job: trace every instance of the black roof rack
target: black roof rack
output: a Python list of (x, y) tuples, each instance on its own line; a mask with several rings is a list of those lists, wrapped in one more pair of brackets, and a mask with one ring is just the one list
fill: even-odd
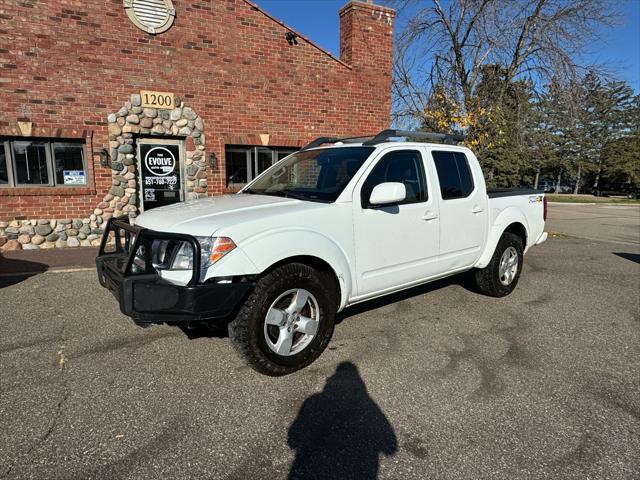
[(376, 135), (364, 135), (366, 136), (348, 137), (341, 138), (335, 137), (319, 137), (315, 139), (300, 149), (303, 150), (314, 148), (322, 145), (328, 143), (336, 143), (340, 142), (347, 143), (358, 143), (367, 139), (371, 139)]
[(387, 141), (391, 138), (398, 137), (404, 137), (409, 139), (437, 141), (445, 143), (450, 143), (454, 144), (463, 141), (464, 137), (461, 135), (418, 131), (410, 131), (391, 129), (386, 129), (375, 135), (371, 135), (341, 138), (335, 137), (318, 137), (300, 149), (305, 150), (317, 147), (327, 143), (336, 143), (340, 142), (349, 143), (356, 143), (362, 140), (362, 144), (370, 146), (379, 144)]
[(300, 149), (303, 150), (309, 149), (317, 147), (326, 143), (335, 143), (339, 141), (339, 138), (335, 137), (318, 137)]
[(410, 131), (391, 129), (385, 129), (370, 140), (363, 143), (363, 145), (376, 145), (385, 142), (394, 137), (404, 137), (409, 139), (424, 140), (439, 141), (445, 143), (457, 143), (463, 141), (464, 137), (462, 135), (417, 131)]

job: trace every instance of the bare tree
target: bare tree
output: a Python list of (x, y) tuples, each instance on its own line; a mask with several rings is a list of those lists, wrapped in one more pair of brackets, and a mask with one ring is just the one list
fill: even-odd
[(617, 19), (614, 1), (602, 0), (389, 0), (393, 5), (410, 17), (399, 27), (394, 68), (394, 111), (396, 119), (410, 118), (420, 121), (435, 85), (444, 89), (463, 108), (468, 107), (480, 78), (483, 64), (501, 64), (505, 69), (505, 84), (526, 76), (539, 83), (552, 77), (567, 79), (574, 78), (579, 66), (577, 59), (588, 43), (597, 38), (598, 28), (603, 25), (614, 25)]

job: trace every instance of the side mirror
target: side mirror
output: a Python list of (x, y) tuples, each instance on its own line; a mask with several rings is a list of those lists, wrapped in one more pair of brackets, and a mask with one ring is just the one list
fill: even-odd
[(393, 204), (405, 200), (406, 196), (406, 188), (404, 184), (399, 182), (385, 182), (375, 186), (369, 198), (369, 204), (373, 206)]

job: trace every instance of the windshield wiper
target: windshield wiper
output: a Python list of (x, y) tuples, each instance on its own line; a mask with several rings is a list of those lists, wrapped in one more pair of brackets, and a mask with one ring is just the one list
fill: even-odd
[(299, 200), (310, 201), (311, 199), (307, 196), (296, 193), (289, 191), (282, 191), (277, 193), (282, 193), (282, 195), (288, 198), (299, 199)]
[(260, 195), (275, 196), (296, 199), (304, 201), (318, 201), (314, 199), (301, 194), (290, 191), (282, 190), (276, 190), (272, 191), (264, 190), (260, 191), (252, 190), (245, 190), (241, 193), (255, 194)]
[(261, 194), (296, 199), (306, 201), (313, 201), (313, 199), (301, 194), (286, 190), (278, 190), (270, 191), (266, 190), (259, 193)]

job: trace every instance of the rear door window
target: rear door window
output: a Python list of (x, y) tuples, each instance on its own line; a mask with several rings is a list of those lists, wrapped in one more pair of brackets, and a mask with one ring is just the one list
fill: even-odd
[(442, 200), (447, 200), (468, 197), (474, 189), (474, 183), (468, 161), (465, 154), (460, 152), (442, 151), (433, 151), (432, 154), (439, 180)]

